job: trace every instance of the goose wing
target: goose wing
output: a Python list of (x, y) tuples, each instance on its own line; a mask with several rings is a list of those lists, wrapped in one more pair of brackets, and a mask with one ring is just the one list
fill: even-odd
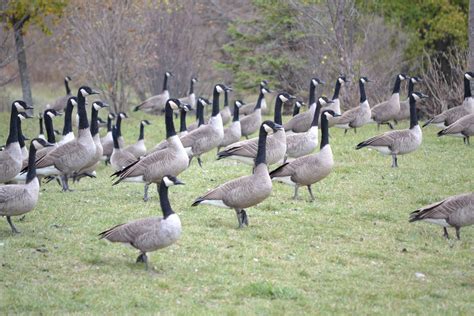
[(439, 132), (438, 131), (438, 136), (440, 136), (448, 134), (455, 134), (462, 133), (464, 130), (469, 129), (474, 129), (474, 114), (470, 114), (470, 115), (465, 116), (450, 125), (443, 130)]
[(205, 124), (206, 125), (202, 125), (195, 130), (192, 131), (188, 133), (182, 137), (180, 139), (183, 145), (183, 147), (191, 147), (197, 142), (203, 141), (207, 141), (207, 139), (212, 131), (212, 126)]
[(112, 242), (116, 242), (129, 243), (133, 246), (135, 241), (144, 235), (154, 230), (159, 229), (159, 225), (158, 225), (162, 218), (156, 217), (151, 217), (149, 218), (141, 219), (122, 224), (117, 225), (107, 230), (100, 233), (100, 239), (104, 238)]
[(356, 119), (359, 113), (360, 109), (360, 107), (355, 107), (344, 112), (341, 116), (337, 117), (334, 118), (335, 124), (349, 124)]
[(5, 186), (0, 186), (0, 206), (7, 203), (8, 202), (19, 199), (24, 195), (27, 191), (24, 185), (3, 185)]
[(222, 151), (218, 153), (218, 159), (224, 158), (230, 156), (256, 157), (256, 155), (258, 148), (258, 143), (257, 139), (251, 139), (249, 140), (241, 141), (230, 145), (227, 147)]
[(397, 131), (389, 131), (384, 133), (380, 135), (375, 136), (366, 140), (366, 141), (359, 143), (356, 147), (356, 149), (359, 149), (363, 147), (370, 146), (380, 147), (384, 146), (388, 147), (392, 146), (396, 138), (400, 138), (405, 136), (404, 134), (409, 131), (405, 130), (399, 130)]
[(451, 214), (463, 208), (469, 203), (474, 203), (474, 193), (468, 193), (450, 197), (438, 202), (429, 205), (416, 210), (411, 213), (409, 221), (410, 222), (426, 219), (445, 219), (449, 218)]
[(166, 100), (166, 95), (162, 93), (157, 95), (156, 95), (149, 98), (144, 101), (135, 107), (134, 110), (135, 111), (147, 109), (152, 109), (158, 106), (165, 104)]
[(47, 167), (55, 164), (57, 160), (68, 161), (76, 159), (80, 159), (85, 147), (79, 142), (75, 141), (71, 141), (61, 145), (57, 147), (48, 154), (41, 158), (36, 160), (36, 168), (42, 168)]

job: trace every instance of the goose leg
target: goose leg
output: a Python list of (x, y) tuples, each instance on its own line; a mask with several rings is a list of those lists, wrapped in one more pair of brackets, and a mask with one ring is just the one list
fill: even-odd
[(240, 214), (241, 210), (237, 209), (235, 209), (237, 218), (238, 220), (238, 228), (242, 228), (243, 227), (242, 218)]
[(69, 189), (68, 182), (68, 176), (66, 175), (62, 175), (61, 177), (62, 187), (62, 191), (65, 192), (69, 191), (71, 192), (74, 190)]
[(249, 139), (248, 135), (245, 135), (246, 139), (248, 140)]
[(460, 227), (457, 226), (455, 227), (456, 231), (456, 236), (459, 241), (460, 239)]
[(283, 162), (283, 164), (285, 164), (288, 158), (288, 155), (285, 154)]
[(398, 125), (398, 120), (393, 119), (395, 120), (394, 121), (395, 125)]
[(143, 252), (137, 257), (136, 262), (137, 263), (141, 263), (141, 262), (145, 263), (145, 267), (147, 271), (148, 269), (148, 260), (147, 256), (145, 252)]
[(380, 129), (380, 123), (377, 123), (377, 131), (381, 130)]
[(443, 232), (444, 230), (443, 237), (445, 237), (447, 239), (449, 239), (449, 235), (446, 227), (443, 227)]
[(347, 133), (348, 129), (345, 129), (344, 134), (345, 136)]
[(200, 157), (197, 157), (197, 160), (200, 167), (202, 168), (202, 161)]
[(392, 131), (394, 129), (393, 125), (389, 122), (386, 122), (386, 123), (389, 127)]
[(296, 200), (297, 199), (298, 191), (299, 188), (298, 185), (295, 185), (295, 187), (293, 199)]
[(143, 199), (146, 203), (149, 199), (148, 194), (149, 184), (147, 184), (149, 183), (145, 184), (144, 189), (144, 195)]
[(20, 233), (16, 228), (13, 223), (12, 224), (11, 218), (10, 216), (6, 216), (7, 221), (11, 228), (12, 229), (12, 233), (16, 234)]
[(357, 134), (357, 130), (354, 126), (354, 134)]
[(308, 191), (311, 197), (311, 201), (314, 201), (315, 200), (314, 196), (312, 192), (311, 185), (309, 185), (307, 186), (308, 190)]
[(242, 224), (246, 226), (248, 226), (248, 218), (247, 214), (245, 210), (242, 210), (241, 212), (241, 216)]
[(396, 154), (393, 154), (392, 157), (392, 168), (396, 168), (398, 167), (397, 158)]

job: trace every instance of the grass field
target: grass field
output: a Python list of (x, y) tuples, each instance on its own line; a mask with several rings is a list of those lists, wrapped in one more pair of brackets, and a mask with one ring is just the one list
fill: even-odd
[[(333, 174), (313, 187), (317, 200), (310, 203), (307, 191), (301, 188), (299, 201), (292, 201), (292, 188), (275, 182), (271, 197), (259, 205), (248, 210), (250, 227), (238, 230), (234, 211), (207, 206), (189, 207), (196, 197), (227, 180), (250, 173), (250, 167), (230, 161), (215, 161), (215, 151), (203, 156), (204, 168), (200, 169), (195, 161), (180, 177), (187, 185), (170, 188), (170, 201), (183, 223), (183, 236), (176, 245), (150, 254), (150, 272), (134, 262), (139, 252), (131, 248), (97, 239), (97, 233), (116, 224), (161, 213), (155, 187), (148, 203), (142, 201), (143, 185), (123, 184), (111, 187), (110, 167), (101, 166), (97, 179), (85, 179), (71, 186), (76, 192), (62, 194), (56, 182), (42, 186), (38, 206), (21, 222), (14, 220), (21, 234), (13, 236), (5, 220), (0, 221), (0, 313), (94, 313), (231, 314), (390, 314), (470, 314), (474, 309), (474, 226), (461, 229), (461, 241), (443, 239), (441, 227), (423, 223), (408, 223), (408, 213), (416, 208), (451, 195), (474, 190), (474, 146), (464, 146), (461, 139), (437, 138), (435, 128), (425, 128), (423, 144), (417, 152), (399, 158), (399, 169), (390, 169), (391, 159), (369, 150), (354, 150), (357, 143), (377, 133), (373, 124), (345, 136), (342, 130), (332, 130), (330, 139), (336, 163)], [(163, 117), (147, 117), (154, 123), (145, 132), (148, 147), (164, 137)], [(137, 137), (139, 120), (146, 115), (134, 112), (123, 124), (124, 135), (129, 143)], [(8, 113), (0, 113), (0, 141), (5, 142), (8, 125)], [(32, 138), (37, 132), (37, 119), (24, 122), (26, 134)], [(58, 118), (56, 126), (62, 126), (62, 118)]]

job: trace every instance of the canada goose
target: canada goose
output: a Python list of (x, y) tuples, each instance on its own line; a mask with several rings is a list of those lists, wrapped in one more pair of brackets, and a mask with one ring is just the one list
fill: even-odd
[[(241, 116), (245, 116), (250, 114), (254, 112), (255, 107), (258, 103), (258, 99), (254, 102), (248, 103), (242, 106), (239, 110)], [(267, 106), (265, 98), (265, 96), (264, 95), (260, 105), (260, 106), (262, 113), (266, 113), (267, 111)], [(259, 91), (261, 91), (265, 86), (269, 91), (268, 87), (268, 83), (267, 80), (262, 80), (259, 85)], [(260, 123), (257, 128), (257, 130), (260, 126)]]
[(416, 76), (409, 78), (408, 85), (408, 96), (406, 100), (402, 101), (400, 101), (400, 110), (396, 116), (395, 114), (394, 121), (396, 125), (398, 121), (405, 120), (410, 118), (410, 114), (409, 97), (414, 90), (414, 84), (422, 82), (422, 78), (417, 76)]
[(87, 119), (86, 101), (85, 97), (90, 95), (100, 93), (87, 86), (83, 86), (78, 89), (77, 98), (79, 118), (79, 128), (78, 137), (71, 141), (61, 145), (56, 148), (47, 155), (36, 161), (36, 167), (38, 170), (43, 169), (43, 174), (48, 175), (61, 175), (63, 191), (70, 191), (68, 184), (68, 178), (88, 164), (95, 155), (96, 149), (89, 127), (89, 123)]
[(224, 136), (224, 130), (221, 116), (219, 110), (219, 95), (230, 89), (222, 84), (216, 84), (213, 91), (212, 112), (211, 117), (208, 124), (202, 125), (198, 128), (190, 132), (180, 139), (190, 158), (196, 157), (200, 167), (202, 167), (202, 163), (200, 157), (203, 154), (217, 147), (221, 142)]
[(385, 155), (392, 155), (392, 167), (398, 167), (397, 159), (397, 155), (403, 155), (414, 151), (418, 149), (422, 142), (422, 132), (420, 127), (418, 124), (418, 120), (416, 110), (416, 102), (423, 98), (429, 97), (419, 92), (413, 92), (410, 97), (410, 128), (408, 129), (392, 131), (386, 132), (382, 134), (371, 138), (363, 142), (359, 143), (356, 147), (356, 149), (360, 149), (366, 147), (375, 149)]
[(142, 120), (140, 123), (139, 137), (137, 142), (124, 148), (124, 152), (125, 151), (132, 153), (136, 158), (139, 158), (147, 153), (144, 138), (144, 127), (147, 125), (151, 125), (151, 123), (147, 120)]
[[(43, 118), (47, 136), (47, 142), (53, 145), (52, 146), (48, 146), (38, 150), (35, 155), (37, 160), (42, 158), (55, 149), (58, 145), (55, 134), (53, 124), (53, 118), (62, 114), (53, 109), (46, 109), (43, 114)], [(28, 165), (28, 160), (24, 161), (23, 168)]]
[(224, 129), (224, 136), (221, 142), (217, 148), (217, 149), (219, 153), (220, 148), (225, 147), (229, 145), (239, 141), (241, 137), (241, 127), (239, 117), (239, 108), (244, 104), (242, 100), (237, 100), (234, 102), (233, 119), (233, 120), (230, 126)]
[(366, 97), (365, 88), (365, 84), (368, 82), (372, 82), (366, 77), (361, 77), (359, 80), (360, 100), (360, 104), (359, 106), (346, 111), (340, 116), (332, 120), (334, 122), (334, 126), (340, 128), (345, 129), (344, 135), (346, 134), (348, 129), (353, 128), (355, 133), (357, 128), (362, 126), (370, 122), (371, 118), (371, 110), (368, 102)]
[[(258, 130), (261, 124), (262, 120), (261, 106), (264, 101), (265, 94), (272, 93), (267, 87), (261, 87), (259, 96), (256, 104), (253, 111), (244, 117), (240, 119), (242, 136), (245, 136), (248, 140), (248, 136), (252, 134)], [(241, 113), (241, 110), (238, 111)]]
[[(328, 119), (330, 117), (338, 116), (331, 110), (325, 110), (321, 115), (321, 136), (320, 151), (317, 153), (300, 157), (290, 162), (284, 164), (271, 172), (270, 173), (270, 177), (274, 180), (282, 182), (291, 185), (295, 187), (294, 199), (297, 199), (298, 188), (301, 186), (307, 186), (312, 201), (314, 201), (314, 197), (311, 189), (311, 185), (322, 180), (330, 174), (334, 165), (333, 154), (329, 142), (329, 135), (328, 130), (329, 126)], [(313, 120), (317, 121), (317, 117)]]
[(443, 200), (421, 208), (416, 210), (410, 214), (409, 222), (419, 221), (420, 220), (443, 226), (444, 236), (445, 238), (449, 238), (447, 227), (455, 227), (456, 231), (456, 236), (459, 241), (460, 237), (460, 228), (464, 226), (474, 225), (474, 193), (471, 192), (449, 197)]
[(440, 114), (435, 116), (426, 122), (422, 127), (432, 124), (436, 126), (441, 128), (445, 128), (464, 116), (474, 113), (474, 99), (471, 94), (470, 81), (474, 79), (474, 72), (466, 72), (464, 75), (464, 100), (461, 106), (454, 107), (445, 111)]
[(162, 92), (159, 94), (151, 97), (147, 99), (135, 107), (133, 111), (141, 110), (147, 113), (160, 113), (164, 107), (166, 102), (170, 97), (168, 89), (168, 78), (174, 75), (169, 72), (165, 72)]
[(325, 97), (320, 97), (317, 102), (316, 111), (315, 109), (313, 120), (310, 128), (307, 132), (301, 133), (295, 133), (287, 135), (286, 144), (287, 142), (287, 148), (284, 163), (288, 157), (293, 158), (297, 158), (302, 156), (307, 155), (314, 151), (318, 144), (318, 120), (320, 120), (321, 107), (330, 104), (335, 101), (329, 100)]
[(299, 114), (300, 112), (301, 107), (305, 106), (305, 103), (303, 101), (297, 100), (296, 99), (293, 109), (292, 117), (293, 115), (293, 117)]
[(324, 82), (317, 78), (313, 78), (310, 80), (309, 97), (309, 107), (307, 111), (299, 114), (292, 118), (286, 123), (283, 125), (286, 131), (292, 131), (296, 133), (307, 132), (311, 126), (311, 125), (316, 107), (316, 101), (315, 92), (316, 86), (325, 84)]
[(19, 112), (18, 115), (18, 137), (19, 143), (22, 153), (22, 160), (27, 159), (28, 157), (28, 150), (25, 145), (25, 140), (27, 140), (27, 139), (23, 134), (21, 124), (22, 126), (22, 121), (28, 118), (33, 118), (30, 116), (25, 112)]
[(71, 90), (69, 86), (69, 81), (71, 81), (72, 80), (70, 76), (65, 76), (64, 81), (66, 91), (66, 95), (59, 98), (55, 100), (52, 104), (49, 104), (45, 107), (48, 109), (53, 109), (57, 111), (63, 111), (67, 104), (68, 100), (71, 96)]
[(179, 99), (181, 103), (186, 104), (188, 104), (192, 107), (190, 108), (195, 108), (196, 106), (196, 97), (194, 91), (194, 84), (199, 81), (198, 80), (196, 77), (192, 77), (190, 81), (190, 87), (188, 96), (184, 97)]
[(200, 126), (204, 124), (205, 124), (204, 117), (204, 107), (208, 105), (210, 105), (210, 101), (208, 99), (201, 97), (199, 97), (197, 101), (196, 118), (196, 122), (195, 122), (191, 124), (187, 127), (187, 131), (190, 132), (196, 129)]
[(5, 148), (4, 150), (0, 152), (0, 183), (5, 183), (12, 179), (21, 171), (22, 167), (22, 152), (19, 144), (18, 133), (18, 112), (22, 112), (28, 109), (33, 109), (33, 107), (27, 105), (24, 101), (17, 100), (12, 103), (10, 121), (9, 132)]
[(388, 100), (380, 103), (371, 108), (371, 116), (372, 120), (376, 122), (379, 129), (380, 124), (387, 124), (392, 130), (393, 128), (392, 124), (389, 121), (394, 119), (400, 110), (400, 86), (402, 81), (408, 78), (405, 74), (398, 74), (393, 89), (391, 98)]
[(120, 148), (124, 148), (125, 146), (125, 141), (123, 137), (121, 132), (121, 128), (122, 120), (129, 117), (128, 116), (125, 112), (119, 112), (116, 117), (116, 123), (118, 139), (119, 144)]
[(114, 126), (112, 131), (113, 141), (113, 145), (114, 145), (112, 153), (110, 157), (110, 161), (112, 168), (116, 171), (123, 170), (127, 166), (137, 161), (137, 157), (134, 156), (131, 152), (125, 151), (119, 146), (118, 139), (117, 127)]
[(72, 128), (72, 116), (73, 108), (78, 105), (77, 104), (77, 98), (75, 97), (70, 97), (67, 102), (67, 105), (65, 110), (64, 123), (61, 142), (59, 140), (59, 144), (63, 144), (72, 140), (75, 138)]
[(188, 104), (185, 104), (181, 110), (180, 108), (180, 131), (178, 134), (179, 137), (181, 137), (187, 134), (188, 132), (186, 124), (186, 116), (189, 111), (193, 110), (192, 106)]
[(272, 183), (268, 172), (268, 168), (266, 162), (266, 141), (267, 135), (280, 130), (283, 130), (282, 126), (271, 121), (264, 121), (261, 125), (259, 135), (257, 155), (254, 164), (253, 175), (244, 176), (227, 182), (208, 192), (195, 200), (192, 206), (196, 206), (200, 204), (207, 204), (227, 208), (234, 208), (237, 216), (239, 227), (248, 226), (248, 218), (245, 209), (255, 205), (263, 201), (271, 194), (272, 188)]
[(170, 99), (166, 102), (165, 109), (165, 118), (167, 145), (164, 149), (156, 151), (145, 156), (113, 174), (120, 178), (113, 183), (113, 186), (123, 181), (128, 182), (136, 182), (145, 184), (144, 200), (148, 201), (148, 188), (150, 183), (160, 183), (162, 179), (165, 175), (177, 176), (187, 168), (189, 164), (189, 158), (180, 140), (175, 131), (173, 119), (173, 111), (178, 109), (184, 105), (177, 99)]
[(74, 180), (76, 181), (80, 180), (83, 176), (95, 177), (95, 171), (98, 165), (103, 154), (103, 148), (100, 139), (98, 120), (98, 114), (100, 109), (110, 106), (102, 101), (93, 101), (91, 108), (91, 116), (90, 131), (93, 141), (96, 150), (94, 155), (91, 159), (88, 164), (87, 164), (79, 170), (74, 172)]
[(0, 186), (0, 215), (5, 216), (11, 228), (13, 233), (19, 233), (19, 232), (11, 221), (11, 216), (17, 216), (22, 215), (32, 210), (37, 203), (39, 191), (39, 182), (36, 176), (36, 170), (34, 165), (35, 159), (35, 155), (37, 150), (51, 145), (44, 140), (39, 138), (35, 138), (31, 142), (29, 150), (29, 162), (32, 167), (28, 170), (25, 184), (13, 184)]
[(109, 113), (107, 119), (107, 134), (103, 137), (101, 138), (101, 142), (103, 149), (103, 155), (102, 160), (106, 161), (106, 164), (108, 160), (109, 160), (113, 150), (112, 128), (113, 120), (115, 119), (116, 115), (113, 113)]
[[(325, 111), (326, 110), (332, 110), (335, 114), (340, 115), (341, 113), (340, 102), (339, 98), (340, 90), (343, 84), (349, 82), (344, 75), (340, 75), (337, 79), (336, 82), (334, 92), (332, 99), (332, 103), (328, 104), (328, 105), (321, 108), (321, 113)], [(329, 120), (329, 125), (331, 128), (331, 123)], [(321, 117), (318, 118), (321, 119)]]
[[(253, 139), (241, 141), (230, 145), (216, 155), (219, 157), (216, 159), (230, 158), (253, 166), (258, 150), (258, 146), (259, 138), (253, 138)], [(266, 164), (271, 165), (283, 161), (286, 153), (286, 133), (282, 130), (277, 130), (274, 134), (267, 137), (266, 152)], [(287, 93), (279, 93), (275, 100), (274, 122), (280, 125), (282, 121), (281, 113), (283, 103), (295, 98)]]
[(228, 87), (229, 88), (224, 91), (224, 106), (222, 110), (220, 110), (220, 112), (222, 119), (223, 125), (225, 125), (231, 120), (232, 114), (229, 107), (228, 92), (231, 91), (232, 91), (232, 89)]
[(169, 246), (177, 241), (181, 234), (181, 222), (179, 217), (173, 210), (170, 204), (168, 196), (168, 188), (173, 185), (180, 185), (185, 184), (175, 177), (170, 175), (165, 175), (161, 181), (158, 189), (163, 217), (151, 217), (137, 220), (115, 226), (99, 234), (101, 240), (103, 238), (111, 242), (119, 242), (130, 245), (139, 250), (140, 254), (135, 262), (144, 262), (147, 270), (148, 264), (147, 252), (151, 252)]
[(437, 133), (438, 137), (445, 136), (443, 135), (458, 137), (463, 137), (464, 143), (469, 145), (469, 137), (474, 135), (474, 112), (473, 114), (467, 115), (462, 117), (458, 120), (453, 123), (446, 128)]

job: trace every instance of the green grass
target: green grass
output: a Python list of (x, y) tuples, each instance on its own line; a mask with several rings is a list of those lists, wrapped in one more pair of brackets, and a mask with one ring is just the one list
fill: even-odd
[[(170, 201), (183, 222), (183, 235), (177, 244), (150, 254), (151, 271), (145, 271), (143, 265), (135, 264), (137, 250), (117, 244), (111, 244), (97, 238), (98, 233), (116, 224), (161, 213), (155, 187), (147, 204), (142, 201), (143, 185), (125, 183), (111, 187), (110, 167), (100, 166), (97, 179), (85, 179), (71, 186), (77, 191), (61, 194), (58, 184), (50, 183), (42, 187), (38, 206), (21, 222), (14, 218), (21, 235), (12, 235), (6, 221), (0, 222), (0, 313), (103, 313), (222, 314), (387, 314), (470, 314), (474, 308), (474, 227), (462, 228), (460, 241), (443, 239), (441, 227), (423, 223), (408, 224), (409, 211), (451, 195), (472, 190), (474, 146), (464, 146), (459, 139), (435, 137), (436, 128), (425, 128), (423, 144), (417, 152), (399, 158), (399, 169), (390, 169), (391, 159), (369, 150), (354, 150), (356, 143), (378, 133), (372, 124), (344, 137), (342, 130), (331, 130), (331, 142), (336, 163), (333, 174), (313, 187), (317, 200), (311, 204), (307, 191), (301, 188), (299, 201), (292, 201), (292, 188), (275, 182), (272, 196), (258, 206), (248, 209), (250, 227), (238, 230), (234, 211), (207, 206), (189, 207), (196, 197), (227, 180), (250, 173), (250, 167), (231, 161), (215, 161), (215, 151), (204, 156), (204, 169), (200, 169), (195, 162), (180, 177), (187, 185), (170, 189)], [(163, 117), (148, 117), (154, 124), (146, 129), (145, 136), (150, 147), (164, 137)], [(138, 137), (138, 120), (147, 116), (134, 112), (131, 119), (124, 121), (124, 136), (130, 142)], [(37, 119), (24, 122), (26, 133), (31, 138), (37, 133)], [(6, 140), (8, 113), (1, 113), (0, 141)], [(415, 272), (422, 272), (426, 278), (416, 278)]]

